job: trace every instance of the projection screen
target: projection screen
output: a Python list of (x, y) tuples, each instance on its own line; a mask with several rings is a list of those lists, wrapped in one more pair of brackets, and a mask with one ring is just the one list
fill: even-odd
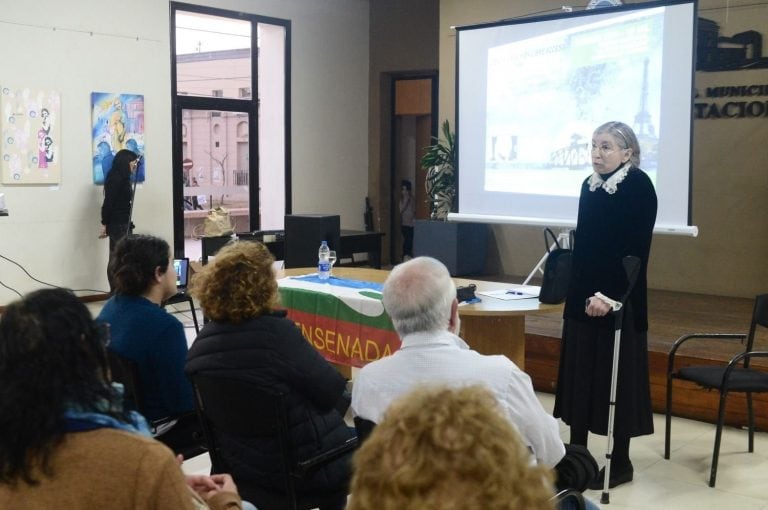
[(569, 227), (575, 225), (580, 185), (592, 172), (590, 152), (592, 131), (602, 123), (616, 119), (633, 127), (641, 143), (641, 167), (653, 181), (660, 201), (655, 232), (696, 236), (690, 213), (692, 109), (696, 15), (696, 2), (672, 0), (467, 26), (457, 28), (457, 128), (459, 177), (458, 212), (448, 218), (457, 221), (497, 222)]

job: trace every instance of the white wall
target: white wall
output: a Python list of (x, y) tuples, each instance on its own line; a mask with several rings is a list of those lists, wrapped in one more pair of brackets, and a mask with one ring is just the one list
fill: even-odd
[[(97, 239), (102, 188), (92, 184), (90, 144), (90, 93), (94, 91), (137, 93), (145, 95), (145, 118), (147, 181), (138, 189), (134, 215), (137, 231), (172, 239), (171, 113), (170, 82), (169, 3), (157, 0), (138, 0), (128, 3), (111, 0), (39, 0), (35, 2), (4, 2), (0, 17), (0, 86), (56, 90), (61, 93), (62, 109), (59, 121), (62, 128), (61, 157), (62, 180), (59, 186), (1, 186), (11, 215), (0, 219), (0, 254), (16, 260), (40, 280), (72, 288), (106, 289), (107, 241)], [(361, 228), (364, 197), (367, 191), (368, 13), (368, 0), (224, 0), (197, 3), (292, 20), (292, 148), (293, 212), (340, 213), (343, 228)], [(24, 293), (39, 287), (12, 264), (0, 259), (0, 281)], [(0, 306), (16, 298), (14, 293), (0, 286)]]

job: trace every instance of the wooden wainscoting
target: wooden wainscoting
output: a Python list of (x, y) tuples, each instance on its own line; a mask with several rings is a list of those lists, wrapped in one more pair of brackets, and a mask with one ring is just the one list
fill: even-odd
[[(669, 349), (675, 340), (685, 334), (697, 332), (716, 333), (747, 333), (752, 311), (753, 299), (679, 293), (668, 291), (649, 290), (649, 364), (652, 404), (655, 412), (664, 414), (666, 398), (666, 375)], [(559, 314), (527, 317), (526, 328), (526, 372), (531, 375), (536, 390), (551, 393), (555, 391), (560, 351), (562, 320)], [(676, 381), (673, 396), (673, 415), (715, 423), (720, 393), (705, 390), (685, 381)], [(722, 347), (722, 343), (705, 342), (700, 347), (678, 351), (677, 366), (725, 364), (739, 344), (735, 342), (730, 350)], [(736, 426), (747, 426), (745, 395), (741, 394), (729, 395), (726, 410), (726, 424)], [(757, 394), (753, 396), (756, 428), (768, 432), (768, 394)], [(755, 350), (768, 350), (768, 336), (763, 332), (756, 337)], [(762, 359), (756, 366), (768, 367), (766, 360)]]

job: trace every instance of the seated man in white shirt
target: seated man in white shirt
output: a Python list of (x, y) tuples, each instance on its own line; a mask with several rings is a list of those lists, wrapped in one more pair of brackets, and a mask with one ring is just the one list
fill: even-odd
[(564, 457), (565, 447), (560, 437), (557, 421), (545, 411), (534, 393), (530, 378), (504, 355), (482, 355), (472, 350), (457, 334), (459, 330), (458, 305), (455, 286), (446, 267), (439, 261), (426, 257), (418, 257), (395, 267), (385, 282), (383, 293), (383, 304), (403, 342), (401, 348), (392, 355), (369, 364), (362, 368), (354, 378), (351, 407), (355, 416), (378, 423), (391, 402), (421, 384), (484, 385), (492, 391), (510, 421), (517, 429), (538, 463), (553, 467)]

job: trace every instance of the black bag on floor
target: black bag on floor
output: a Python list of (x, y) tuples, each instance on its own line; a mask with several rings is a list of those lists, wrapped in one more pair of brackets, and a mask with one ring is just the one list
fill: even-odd
[(557, 475), (556, 486), (558, 491), (569, 489), (575, 489), (581, 492), (587, 489), (589, 484), (598, 474), (598, 466), (595, 459), (585, 446), (580, 445), (565, 444), (566, 454), (554, 468)]
[[(545, 228), (544, 232), (545, 244), (548, 254), (544, 267), (543, 278), (539, 298), (540, 302), (547, 304), (559, 304), (565, 301), (567, 295), (571, 271), (571, 264), (572, 250), (561, 246), (557, 238), (549, 228)], [(573, 247), (573, 231), (570, 231), (570, 246)], [(551, 237), (554, 245), (557, 248), (550, 249), (549, 237)]]

